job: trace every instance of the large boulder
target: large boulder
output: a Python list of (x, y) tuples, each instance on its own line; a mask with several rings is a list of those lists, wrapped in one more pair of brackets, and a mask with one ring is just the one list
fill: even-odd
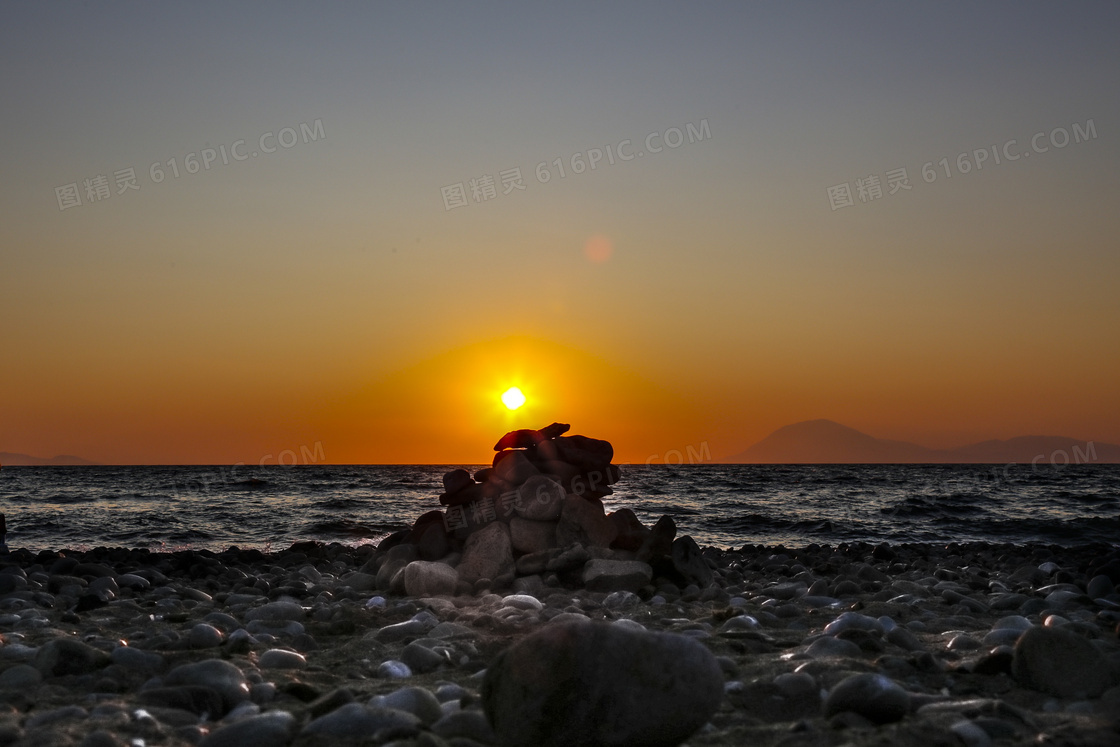
[(509, 487), (517, 487), (534, 475), (539, 474), (539, 470), (528, 458), (523, 451), (514, 451), (494, 466), (494, 471), (490, 478), (492, 480), (497, 480)]
[(638, 551), (638, 559), (648, 562), (652, 560), (670, 555), (676, 534), (676, 526), (674, 520), (669, 515), (663, 515), (658, 520), (647, 535)]
[(703, 589), (713, 581), (713, 572), (706, 562), (697, 543), (691, 536), (685, 535), (675, 540), (672, 544), (671, 555), (674, 568), (688, 583), (694, 583)]
[(612, 547), (633, 552), (640, 550), (645, 540), (650, 534), (651, 530), (643, 525), (631, 509), (623, 508), (610, 513), (608, 517), (617, 530), (617, 534)]
[(601, 559), (592, 559), (584, 567), (582, 578), (583, 584), (588, 591), (606, 592), (623, 591), (636, 592), (651, 582), (653, 571), (651, 565), (638, 561), (628, 561)]
[(454, 594), (459, 580), (458, 572), (453, 568), (443, 563), (419, 560), (408, 564), (404, 570), (404, 583), (406, 592), (409, 596), (418, 597), (424, 597)]
[(512, 570), (514, 566), (509, 526), (500, 522), (494, 522), (470, 535), (465, 544), (461, 560), (457, 568), (459, 578), (470, 583), (483, 578), (494, 579)]
[(518, 553), (534, 553), (550, 549), (556, 546), (556, 521), (535, 521), (518, 517), (514, 517), (509, 523), (512, 548)]
[(597, 547), (608, 548), (617, 535), (617, 528), (607, 517), (601, 503), (597, 501), (590, 501), (574, 495), (568, 495), (563, 499), (560, 519), (557, 529), (557, 542), (559, 546), (566, 546), (573, 543), (579, 543), (587, 547)]
[(584, 470), (601, 470), (606, 471), (614, 456), (613, 447), (608, 441), (586, 437), (581, 435), (562, 436), (555, 441), (560, 459)]
[(1097, 698), (1116, 681), (1116, 673), (1108, 660), (1087, 640), (1074, 633), (1059, 628), (1032, 626), (1023, 633), (1015, 644), (1012, 662), (1012, 673), (1016, 681), (1023, 686), (1062, 698)]
[(718, 708), (723, 696), (723, 674), (713, 655), (698, 641), (678, 634), (637, 631), (622, 626), (587, 622), (549, 624), (503, 652), (487, 670), (481, 693), (484, 709), (500, 743), (509, 747), (542, 747), (646, 745), (650, 747), (668, 747), (678, 744), (702, 726)]
[(516, 514), (522, 518), (537, 521), (546, 521), (560, 519), (562, 506), (566, 494), (564, 489), (560, 483), (553, 479), (544, 475), (537, 474), (530, 477), (518, 488), (516, 500), (513, 505)]

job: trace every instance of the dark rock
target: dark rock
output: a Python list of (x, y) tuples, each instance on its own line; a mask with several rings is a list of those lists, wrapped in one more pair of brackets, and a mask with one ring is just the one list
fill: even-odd
[(483, 486), (477, 483), (471, 483), (454, 493), (444, 493), (439, 496), (439, 500), (442, 505), (449, 506), (462, 505), (476, 501), (483, 497)]
[(490, 481), (497, 481), (512, 489), (521, 485), (532, 476), (539, 474), (539, 471), (522, 451), (515, 451), (495, 465)]
[(537, 474), (528, 477), (518, 489), (516, 498), (513, 505), (516, 516), (535, 521), (552, 521), (560, 518), (564, 499), (566, 494), (561, 484), (552, 478), (541, 474)]
[(202, 717), (218, 718), (227, 711), (222, 696), (212, 688), (195, 685), (186, 685), (178, 687), (162, 687), (141, 691), (136, 697), (138, 702), (143, 705), (184, 710)]
[(445, 473), (442, 479), (446, 494), (453, 494), (472, 484), (471, 474), (466, 469), (457, 469)]
[(109, 654), (77, 640), (66, 638), (55, 638), (41, 646), (33, 661), (34, 666), (46, 676), (60, 676), (86, 674), (108, 666), (111, 662)]
[(287, 747), (298, 726), (296, 719), (292, 714), (281, 710), (276, 710), (251, 716), (223, 726), (212, 732), (199, 743), (199, 747), (243, 747), (248, 744), (257, 747)]
[(625, 591), (636, 592), (651, 582), (653, 570), (648, 564), (638, 561), (628, 561), (593, 559), (586, 564), (582, 578), (585, 588), (590, 591), (606, 592)]
[(470, 535), (464, 547), (462, 558), (457, 569), (459, 578), (469, 583), (473, 583), (482, 578), (494, 579), (514, 568), (509, 528), (501, 522), (493, 522), (482, 529)]
[(556, 547), (556, 529), (557, 523), (553, 521), (534, 521), (515, 516), (509, 523), (511, 542), (514, 551), (521, 553), (535, 553)]
[(557, 527), (557, 542), (561, 547), (577, 542), (586, 546), (608, 548), (617, 535), (617, 527), (607, 518), (601, 503), (594, 501), (589, 501), (574, 495), (568, 495), (563, 499), (560, 520)]
[(613, 446), (607, 441), (580, 435), (558, 437), (555, 441), (559, 458), (584, 470), (599, 470), (606, 472), (608, 466), (613, 459)]
[(640, 550), (647, 537), (651, 535), (651, 530), (643, 525), (630, 508), (623, 508), (608, 514), (608, 518), (616, 528), (617, 532), (616, 537), (611, 546), (613, 548), (636, 552)]
[(688, 583), (694, 583), (703, 589), (713, 581), (713, 572), (708, 566), (695, 540), (686, 535), (676, 539), (672, 544), (671, 553), (674, 568)]
[(703, 725), (718, 708), (723, 696), (723, 674), (715, 658), (703, 645), (690, 638), (669, 633), (640, 632), (613, 625), (577, 622), (548, 625), (503, 652), (487, 670), (481, 693), (485, 712), (501, 744), (513, 747), (521, 745), (539, 747), (579, 745), (646, 745), (653, 747), (677, 745)]
[(676, 534), (675, 521), (669, 515), (663, 515), (657, 521), (644, 541), (642, 546), (638, 551), (638, 559), (647, 562), (657, 558), (670, 556), (672, 552), (672, 547)]
[(448, 565), (439, 562), (418, 560), (408, 564), (404, 569), (404, 584), (407, 595), (415, 597), (424, 597), (454, 594), (460, 576), (455, 569)]
[(198, 662), (180, 665), (171, 670), (165, 678), (164, 684), (168, 686), (193, 685), (209, 688), (217, 692), (222, 698), (224, 706), (228, 710), (249, 698), (249, 688), (245, 676), (233, 663), (218, 659), (211, 659)]
[(909, 693), (889, 678), (879, 674), (863, 673), (849, 676), (837, 684), (829, 693), (824, 703), (824, 716), (828, 718), (845, 711), (853, 712), (876, 724), (884, 724), (900, 720), (909, 712), (911, 697)]
[(1014, 648), (1012, 671), (1014, 677), (1021, 685), (1062, 698), (1074, 698), (1097, 697), (1111, 686), (1115, 676), (1110, 664), (1090, 642), (1071, 632), (1058, 628), (1033, 626), (1020, 637)]

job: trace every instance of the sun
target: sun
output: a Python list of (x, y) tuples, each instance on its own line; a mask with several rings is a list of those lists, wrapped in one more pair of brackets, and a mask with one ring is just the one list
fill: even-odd
[(526, 397), (518, 387), (511, 387), (501, 395), (501, 400), (509, 410), (516, 410), (526, 403)]

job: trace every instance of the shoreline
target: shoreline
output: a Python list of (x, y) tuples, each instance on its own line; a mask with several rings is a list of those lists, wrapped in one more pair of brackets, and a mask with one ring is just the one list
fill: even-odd
[[(506, 588), (426, 598), (388, 593), (374, 573), (386, 552), (373, 547), (305, 542), (268, 554), (255, 550), (181, 550), (165, 553), (123, 548), (29, 552), (19, 548), (0, 558), (0, 744), (109, 744), (231, 745), (251, 734), (263, 745), (295, 745), (356, 742), (375, 733), (373, 717), (387, 719), (374, 743), (420, 745), (495, 744), (480, 703), (480, 676), (510, 644), (561, 620), (588, 619), (691, 637), (717, 657), (724, 679), (724, 698), (708, 723), (687, 740), (687, 745), (894, 743), (921, 744), (1035, 744), (1042, 735), (1058, 743), (1115, 744), (1120, 710), (1120, 549), (1100, 543), (1071, 547), (982, 543), (870, 545), (745, 546), (737, 550), (701, 549), (714, 577), (705, 588), (658, 579), (632, 594), (543, 585), (533, 593)], [(1070, 635), (1091, 647), (1106, 687), (1092, 694), (1057, 695), (1063, 682), (1029, 682), (1013, 671), (1016, 641), (1027, 627)], [(882, 722), (862, 704), (836, 710), (841, 681), (872, 672), (905, 694), (905, 714)], [(224, 662), (208, 673), (188, 669), (196, 662)]]

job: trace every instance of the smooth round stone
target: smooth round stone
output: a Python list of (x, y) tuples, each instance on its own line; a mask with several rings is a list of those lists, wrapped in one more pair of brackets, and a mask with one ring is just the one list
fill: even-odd
[(623, 590), (610, 593), (603, 601), (603, 606), (609, 609), (622, 609), (636, 606), (641, 603), (641, 598), (636, 594), (630, 591)]
[(387, 695), (381, 696), (374, 696), (368, 703), (369, 707), (382, 708), (392, 708), (410, 713), (417, 717), (423, 724), (430, 725), (440, 720), (444, 716), (439, 699), (426, 688), (415, 686), (411, 686), (399, 689)]
[(402, 661), (394, 660), (388, 660), (383, 662), (378, 666), (377, 673), (378, 677), (391, 678), (406, 678), (412, 676), (412, 671), (410, 667)]
[(147, 652), (140, 649), (128, 646), (120, 646), (112, 650), (110, 657), (112, 663), (130, 671), (153, 674), (163, 670), (165, 664), (164, 656), (151, 652)]
[(1116, 591), (1113, 583), (1109, 577), (1104, 575), (1097, 575), (1092, 578), (1087, 585), (1085, 594), (1094, 599), (1108, 596)]
[(1013, 676), (1021, 685), (1062, 698), (1096, 698), (1112, 685), (1113, 675), (1109, 663), (1089, 641), (1060, 627), (1046, 627), (1034, 626), (1021, 635), (1015, 646), (1012, 667)]
[(1003, 645), (1013, 646), (1020, 636), (1022, 635), (1023, 631), (1010, 628), (997, 628), (986, 634), (982, 640), (983, 645), (987, 647), (993, 647)]
[(218, 647), (223, 642), (224, 636), (222, 632), (212, 625), (204, 623), (199, 623), (192, 627), (188, 637), (189, 644), (192, 648), (201, 649)]
[(622, 618), (612, 622), (611, 624), (617, 627), (621, 627), (638, 632), (642, 632), (646, 631), (645, 626), (631, 619)]
[(147, 579), (135, 574), (124, 574), (117, 577), (116, 581), (119, 587), (137, 590), (147, 590), (151, 585)]
[(418, 642), (414, 641), (406, 646), (400, 655), (400, 660), (413, 672), (421, 674), (434, 671), (449, 661), (444, 656)]
[(83, 720), (88, 717), (87, 711), (82, 707), (75, 705), (70, 705), (48, 710), (36, 712), (29, 716), (24, 724), (27, 729), (32, 729), (64, 721)]
[(823, 632), (827, 635), (836, 635), (846, 630), (853, 629), (879, 633), (883, 633), (883, 625), (879, 620), (856, 612), (849, 611), (843, 613), (825, 627)]
[(703, 644), (672, 633), (636, 632), (608, 624), (579, 622), (545, 626), (514, 644), (495, 659), (484, 675), (481, 697), (486, 714), (497, 736), (486, 741), (512, 747), (567, 747), (574, 744), (676, 746), (703, 725), (719, 707), (723, 697), (723, 674), (714, 656)]
[(35, 668), (26, 664), (17, 664), (0, 673), (0, 688), (9, 689), (26, 689), (35, 687), (42, 682), (42, 674)]
[(789, 672), (778, 675), (774, 680), (774, 684), (783, 697), (794, 699), (813, 697), (818, 696), (818, 688), (815, 678), (806, 672)]
[(246, 630), (250, 633), (256, 635), (265, 634), (275, 636), (285, 636), (294, 637), (305, 633), (305, 629), (302, 623), (295, 621), (280, 621), (250, 620), (246, 626)]
[(303, 669), (307, 664), (306, 658), (297, 652), (280, 649), (269, 649), (261, 654), (258, 661), (258, 665), (263, 669)]
[(1072, 602), (1083, 595), (1079, 592), (1064, 590), (1058, 590), (1052, 592), (1045, 597), (1045, 601), (1053, 608), (1060, 609), (1067, 607)]
[(851, 641), (828, 636), (824, 636), (812, 642), (804, 653), (812, 658), (858, 658), (862, 656), (862, 651), (858, 645)]
[(1053, 562), (1048, 561), (1039, 565), (1038, 569), (1048, 576), (1050, 576), (1060, 570), (1060, 566)]
[(366, 608), (385, 608), (387, 605), (387, 600), (381, 596), (373, 596), (365, 604)]
[(757, 630), (760, 626), (759, 621), (751, 615), (737, 615), (726, 620), (719, 629), (721, 633), (750, 630)]
[(949, 729), (968, 747), (989, 747), (992, 743), (990, 735), (980, 726), (969, 720), (962, 720), (953, 724)]
[(244, 617), (248, 621), (260, 620), (265, 621), (301, 621), (305, 619), (306, 613), (302, 606), (294, 602), (286, 601), (275, 601), (263, 605), (247, 612)]
[(470, 694), (470, 691), (455, 683), (443, 683), (437, 689), (435, 695), (438, 700), (442, 703), (453, 701), (458, 701)]
[(1066, 618), (1056, 614), (1052, 614), (1047, 616), (1044, 622), (1044, 627), (1057, 627), (1069, 624), (1071, 622)]
[(538, 611), (542, 610), (544, 606), (542, 602), (530, 595), (526, 594), (514, 594), (504, 597), (501, 601), (502, 605), (508, 607), (525, 610)]
[(310, 722), (301, 732), (305, 735), (318, 735), (331, 737), (367, 739), (379, 729), (418, 729), (421, 724), (420, 719), (411, 713), (391, 708), (372, 708), (359, 703), (349, 703), (333, 711)]
[(230, 709), (249, 699), (249, 687), (246, 678), (239, 668), (228, 661), (215, 659), (181, 665), (171, 670), (164, 679), (167, 686), (186, 685), (196, 685), (212, 689), (221, 696), (226, 707)]
[(893, 630), (898, 627), (896, 622), (890, 617), (885, 615), (877, 618), (881, 625), (884, 633), (889, 633)]
[(281, 710), (277, 710), (248, 717), (217, 729), (202, 740), (198, 747), (244, 747), (249, 744), (255, 747), (286, 747), (290, 742), (296, 729), (297, 721), (292, 714)]
[(864, 673), (849, 676), (836, 685), (827, 695), (824, 705), (825, 716), (829, 717), (844, 711), (851, 711), (877, 724), (884, 724), (900, 720), (909, 712), (911, 698), (907, 691), (885, 676), (871, 673)]
[(38, 647), (33, 647), (18, 643), (10, 643), (4, 646), (0, 647), (0, 657), (11, 660), (24, 661), (28, 661), (34, 659), (38, 651)]
[(1023, 632), (1030, 628), (1033, 624), (1027, 618), (1020, 615), (1010, 615), (1002, 618), (995, 623), (992, 627), (993, 630), (1004, 629), (1008, 629)]
[(482, 744), (494, 744), (497, 740), (496, 735), (483, 713), (471, 710), (457, 712), (444, 716), (431, 726), (432, 732), (445, 740), (457, 737), (469, 739)]

